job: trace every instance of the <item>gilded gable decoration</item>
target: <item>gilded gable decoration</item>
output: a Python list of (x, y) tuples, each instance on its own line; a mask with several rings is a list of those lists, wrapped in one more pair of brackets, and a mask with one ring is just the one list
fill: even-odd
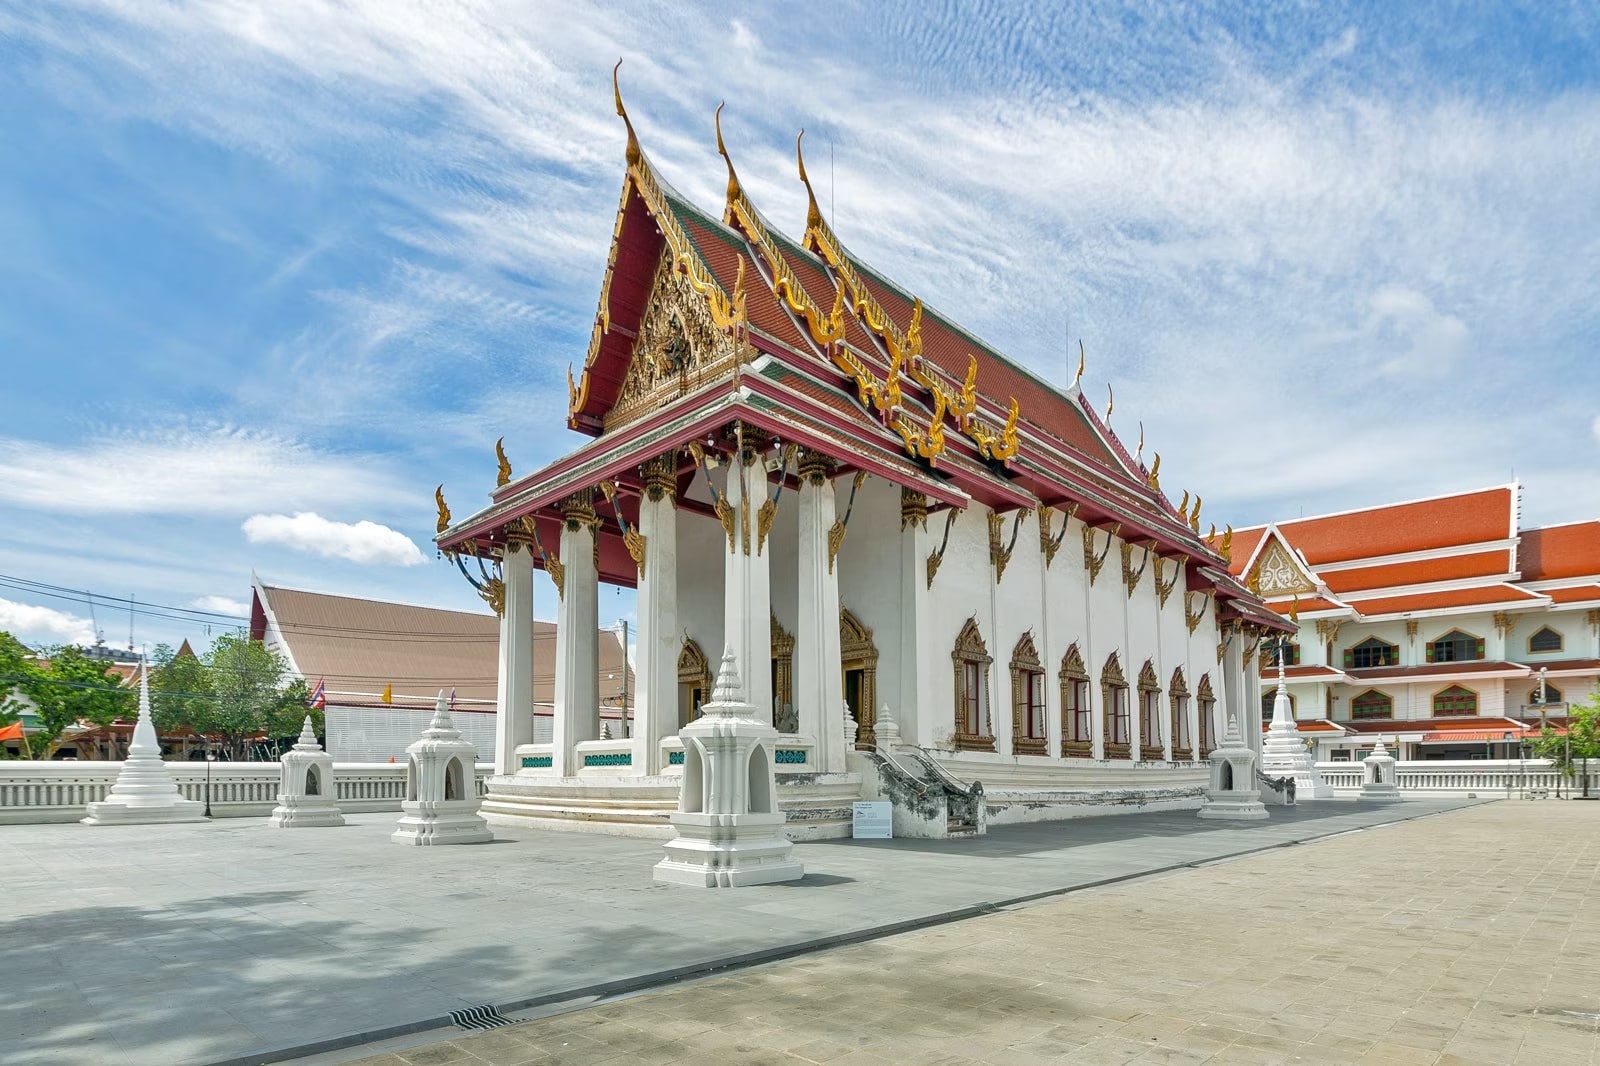
[(1279, 539), (1273, 536), (1251, 569), (1248, 584), (1266, 598), (1286, 597), (1295, 594), (1311, 594), (1317, 591), (1315, 583), (1309, 578), (1304, 569)]

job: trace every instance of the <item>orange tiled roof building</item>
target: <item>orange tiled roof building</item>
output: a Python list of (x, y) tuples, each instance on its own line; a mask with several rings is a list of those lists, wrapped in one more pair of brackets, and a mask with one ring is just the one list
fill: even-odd
[[(1519, 740), (1545, 723), (1563, 729), (1568, 705), (1587, 699), (1600, 685), (1600, 521), (1590, 520), (1538, 528), (1519, 528), (1519, 487), (1514, 484), (1237, 530), (1231, 570), (1274, 609), (1298, 622), (1298, 635), (1287, 651), (1287, 679), (1300, 733), (1315, 740), (1322, 758), (1358, 754), (1380, 735), (1398, 742), (1402, 759), (1515, 757)], [(1263, 720), (1270, 718), (1273, 687), (1268, 684), (1262, 694)], [(1262, 677), (1274, 672), (1275, 658), (1262, 656)]]

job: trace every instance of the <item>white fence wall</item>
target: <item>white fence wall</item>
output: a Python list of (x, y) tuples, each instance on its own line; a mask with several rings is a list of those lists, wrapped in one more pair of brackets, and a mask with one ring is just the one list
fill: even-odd
[[(1546, 759), (1521, 760), (1424, 761), (1396, 762), (1397, 786), (1402, 793), (1434, 796), (1518, 796), (1529, 792), (1582, 793), (1583, 778), (1562, 778)], [(1336, 794), (1353, 795), (1360, 791), (1364, 770), (1361, 761), (1318, 762), (1318, 770)], [(1590, 794), (1600, 794), (1600, 763), (1590, 775)]]
[[(103, 800), (119, 774), (122, 762), (52, 762), (0, 761), (0, 825), (75, 821), (86, 815), (86, 804)], [(212, 762), (210, 792), (214, 817), (266, 816), (275, 805), (282, 771), (277, 762)], [(335, 764), (334, 773), (338, 803), (346, 813), (399, 811), (405, 793), (406, 765), (385, 763), (372, 764)], [(185, 798), (202, 802), (206, 797), (206, 764), (170, 761), (167, 765)], [(493, 764), (477, 765), (478, 792), (485, 795)]]

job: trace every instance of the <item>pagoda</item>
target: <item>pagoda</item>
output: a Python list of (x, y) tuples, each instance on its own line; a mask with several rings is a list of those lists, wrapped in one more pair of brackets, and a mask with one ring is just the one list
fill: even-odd
[[(457, 522), (439, 489), (437, 546), (501, 617), (496, 769), (483, 810), (489, 820), (667, 836), (685, 751), (677, 734), (712, 696), (711, 649), (728, 648), (745, 673), (745, 700), (780, 733), (773, 756), (791, 837), (847, 835), (849, 806), (875, 771), (877, 708), (892, 706), (902, 748), (919, 748), (951, 785), (981, 781), (990, 823), (1124, 809), (1131, 789), (1145, 806), (1198, 806), (1226, 708), (1244, 718), (1256, 694), (1247, 672), (1259, 641), (1287, 625), (1228, 571), (1231, 533), (1202, 532), (1200, 495), (1172, 502), (1159, 485), (1160, 457), (1129, 452), (1079, 387), (1084, 367), (1065, 389), (1039, 379), (852, 255), (821, 214), (797, 139), (795, 165), (809, 205), (798, 240), (778, 231), (749, 198), (723, 138), (720, 106), (714, 126), (728, 181), (720, 213), (691, 204), (658, 174), (642, 147), (614, 76), (615, 105), (626, 135), (626, 170), (588, 351), (569, 377), (568, 427), (593, 439), (542, 469), (514, 477), (503, 447), (489, 505)], [(596, 649), (599, 584), (638, 590), (637, 694), (621, 736), (600, 736)], [(535, 586), (557, 614), (555, 693), (551, 735), (535, 740), (530, 645)]]

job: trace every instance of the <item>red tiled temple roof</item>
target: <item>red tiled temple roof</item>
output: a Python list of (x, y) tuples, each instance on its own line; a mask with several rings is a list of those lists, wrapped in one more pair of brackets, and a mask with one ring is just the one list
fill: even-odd
[(1522, 530), (1519, 548), (1519, 567), (1524, 581), (1540, 581), (1579, 577), (1600, 576), (1600, 521), (1586, 521), (1562, 525)]

